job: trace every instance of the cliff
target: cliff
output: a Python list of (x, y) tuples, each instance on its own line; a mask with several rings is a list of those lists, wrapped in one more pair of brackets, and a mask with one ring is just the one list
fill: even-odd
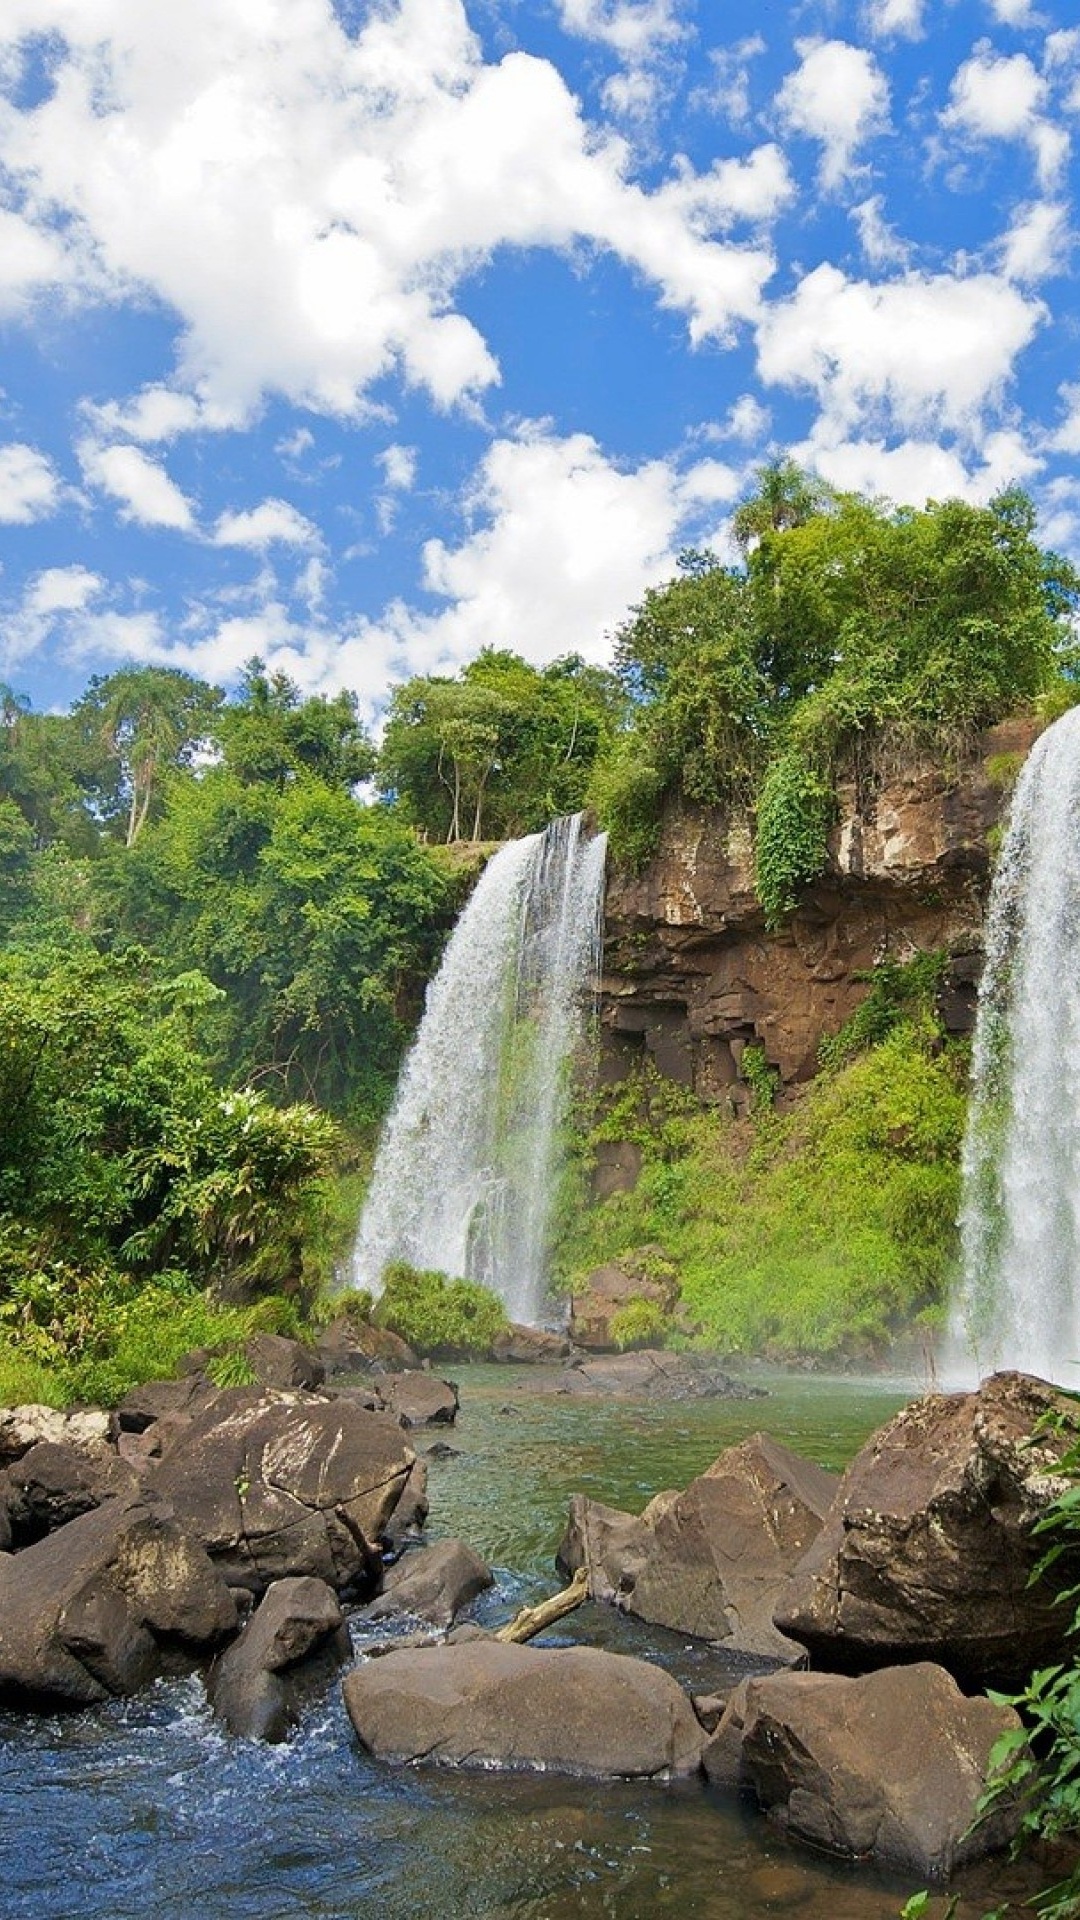
[(738, 1068), (746, 1044), (759, 1043), (787, 1086), (815, 1073), (821, 1039), (841, 1027), (867, 991), (859, 977), (886, 958), (904, 962), (920, 951), (946, 951), (950, 957), (940, 1003), (946, 1027), (960, 1033), (971, 1027), (982, 954), (982, 932), (990, 862), (988, 837), (1005, 809), (1002, 769), (1023, 759), (1039, 730), (1037, 722), (1013, 719), (987, 732), (960, 766), (947, 768), (925, 757), (900, 763), (884, 777), (841, 785), (827, 868), (780, 930), (769, 933), (754, 891), (752, 835), (749, 820), (712, 807), (670, 806), (657, 853), (640, 875), (615, 868), (608, 878), (601, 1015), (607, 1076), (617, 1079), (644, 1050), (663, 1073), (708, 1099), (745, 1099)]

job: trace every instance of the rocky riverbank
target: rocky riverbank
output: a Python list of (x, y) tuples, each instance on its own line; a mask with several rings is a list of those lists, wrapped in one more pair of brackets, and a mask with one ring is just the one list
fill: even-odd
[[(111, 1415), (16, 1408), (0, 1415), (0, 1500), (9, 1550), (0, 1557), (0, 1704), (30, 1709), (84, 1706), (138, 1689), (157, 1673), (199, 1668), (221, 1722), (240, 1735), (280, 1739), (352, 1655), (349, 1621), (369, 1647), (386, 1621), (389, 1652), (360, 1658), (345, 1682), (346, 1705), (362, 1745), (386, 1759), (558, 1769), (626, 1779), (703, 1775), (728, 1790), (750, 1793), (794, 1838), (938, 1878), (1009, 1837), (1016, 1815), (1008, 1808), (969, 1835), (994, 1739), (1017, 1721), (975, 1693), (1060, 1650), (1064, 1625), (1048, 1590), (1028, 1584), (1037, 1548), (1030, 1530), (1058, 1489), (1059, 1441), (1033, 1432), (1059, 1397), (1039, 1382), (1001, 1375), (976, 1395), (929, 1396), (887, 1423), (838, 1482), (763, 1435), (732, 1448), (684, 1490), (658, 1496), (640, 1517), (576, 1500), (559, 1563), (582, 1570), (593, 1601), (717, 1646), (752, 1673), (729, 1697), (691, 1698), (657, 1663), (593, 1647), (506, 1646), (475, 1626), (453, 1624), (491, 1579), (466, 1542), (421, 1543), (427, 1496), (420, 1437), (452, 1426), (457, 1395), (424, 1371), (358, 1384), (216, 1389), (200, 1374), (138, 1390)], [(406, 1618), (429, 1644), (402, 1644)]]

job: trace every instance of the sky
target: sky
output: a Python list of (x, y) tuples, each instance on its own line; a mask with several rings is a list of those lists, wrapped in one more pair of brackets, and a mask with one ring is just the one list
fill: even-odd
[(1069, 0), (756, 0), (93, 0), (4, 0), (0, 10), (0, 677), (41, 707), (66, 707), (89, 678), (135, 662), (177, 666), (229, 687), (254, 654), (310, 692), (352, 688), (375, 723), (391, 685), (416, 673), (454, 673), (484, 645), (512, 648), (537, 665), (572, 651), (605, 662), (616, 626), (689, 544), (731, 556), (728, 519), (762, 463), (787, 453), (834, 484), (915, 506), (956, 495), (981, 503), (1014, 482), (1032, 493), (1044, 542), (1080, 560), (1080, 324), (1075, 237), (1080, 135), (1080, 32)]

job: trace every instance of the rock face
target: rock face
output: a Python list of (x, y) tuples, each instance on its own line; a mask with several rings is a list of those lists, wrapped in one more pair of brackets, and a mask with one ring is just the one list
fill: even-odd
[(153, 1475), (152, 1484), (173, 1503), (178, 1520), (206, 1549), (229, 1583), (261, 1594), (273, 1581), (295, 1575), (318, 1576), (338, 1591), (371, 1592), (381, 1569), (376, 1547), (408, 1485), (416, 1458), (394, 1417), (368, 1412), (349, 1396), (329, 1400), (235, 1388), (221, 1393), (180, 1431)]
[(596, 1777), (672, 1777), (697, 1772), (705, 1738), (686, 1696), (671, 1677), (646, 1662), (590, 1648), (550, 1649), (485, 1640), (393, 1653), (355, 1669), (344, 1681), (344, 1701), (361, 1744), (378, 1757), (399, 1761), (543, 1768)]
[(785, 1661), (801, 1658), (801, 1649), (775, 1629), (771, 1616), (779, 1589), (819, 1532), (838, 1485), (837, 1478), (759, 1433), (727, 1451), (683, 1492), (658, 1494), (637, 1520), (577, 1495), (556, 1563), (567, 1576), (587, 1564), (592, 1595), (652, 1623), (720, 1643), (730, 1650)]
[(0, 1557), (0, 1698), (12, 1705), (88, 1705), (109, 1697), (133, 1693), (155, 1675), (171, 1647), (207, 1651), (236, 1628), (236, 1604), (207, 1556), (156, 1503), (116, 1499), (67, 1523), (63, 1528), (15, 1555)]
[(807, 1647), (815, 1664), (852, 1673), (902, 1660), (935, 1659), (969, 1686), (1016, 1686), (1042, 1659), (1059, 1657), (1068, 1610), (1055, 1603), (1053, 1583), (1062, 1584), (1062, 1567), (1055, 1568), (1051, 1584), (1028, 1585), (1046, 1543), (1032, 1537), (1032, 1527), (1062, 1483), (1053, 1473), (1066, 1441), (1049, 1434), (1033, 1439), (1033, 1430), (1045, 1412), (1075, 1410), (1050, 1387), (1027, 1376), (1006, 1372), (990, 1378), (977, 1393), (927, 1396), (902, 1410), (865, 1445), (842, 1479), (834, 1508), (816, 1541), (782, 1592), (774, 1615), (777, 1626)]
[(753, 886), (753, 841), (748, 822), (715, 808), (682, 806), (668, 810), (657, 855), (639, 876), (616, 869), (610, 877), (605, 913), (605, 978), (601, 1014), (612, 1077), (646, 1052), (666, 1076), (690, 1085), (704, 1098), (743, 1098), (738, 1069), (745, 1045), (759, 1043), (786, 1083), (808, 1078), (816, 1071), (819, 1043), (850, 1015), (867, 990), (857, 977), (884, 957), (904, 961), (915, 951), (948, 950), (952, 959), (942, 1007), (948, 1024), (963, 1032), (972, 1024), (989, 864), (987, 833), (1002, 815), (1003, 791), (988, 775), (997, 756), (1027, 753), (1038, 729), (1034, 722), (1009, 721), (985, 734), (970, 762), (952, 771), (930, 761), (900, 764), (860, 797), (851, 784), (839, 792), (840, 817), (831, 837), (828, 867), (781, 930), (767, 935)]
[(618, 1319), (634, 1302), (645, 1302), (666, 1317), (674, 1313), (679, 1301), (679, 1277), (669, 1262), (667, 1272), (657, 1277), (644, 1270), (635, 1270), (622, 1261), (593, 1269), (582, 1287), (571, 1299), (570, 1334), (573, 1344), (591, 1352), (610, 1352), (618, 1346), (615, 1336)]
[(285, 1389), (301, 1388), (314, 1389), (322, 1385), (326, 1377), (326, 1368), (321, 1358), (310, 1348), (295, 1340), (272, 1334), (259, 1334), (245, 1342), (244, 1353), (257, 1380), (264, 1386)]
[(781, 1674), (745, 1683), (742, 1772), (763, 1805), (792, 1836), (828, 1852), (880, 1862), (929, 1879), (945, 1879), (959, 1866), (1007, 1844), (1017, 1828), (1017, 1809), (1007, 1804), (971, 1832), (978, 1801), (988, 1779), (990, 1751), (999, 1736), (1020, 1726), (1018, 1715), (983, 1698), (965, 1699), (951, 1677), (937, 1665), (886, 1669), (857, 1680), (826, 1674)]
[(489, 1566), (464, 1542), (452, 1538), (406, 1554), (385, 1572), (383, 1593), (369, 1606), (367, 1618), (376, 1619), (399, 1613), (407, 1613), (440, 1626), (448, 1626), (459, 1611), (480, 1593), (494, 1583)]
[(0, 1501), (7, 1509), (11, 1546), (22, 1549), (109, 1499), (125, 1495), (133, 1498), (139, 1491), (139, 1477), (108, 1444), (98, 1441), (79, 1448), (62, 1441), (42, 1440), (33, 1446), (0, 1477)]
[(207, 1686), (211, 1705), (231, 1731), (246, 1738), (282, 1741), (296, 1723), (304, 1697), (351, 1656), (351, 1641), (336, 1594), (321, 1580), (301, 1577), (274, 1582), (239, 1637), (214, 1664)]

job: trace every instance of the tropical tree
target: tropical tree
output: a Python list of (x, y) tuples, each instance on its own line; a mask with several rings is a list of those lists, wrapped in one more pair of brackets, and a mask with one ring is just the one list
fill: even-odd
[(124, 815), (124, 844), (132, 848), (144, 828), (168, 770), (190, 765), (197, 749), (204, 744), (224, 698), (223, 693), (179, 669), (153, 666), (122, 669), (108, 677), (94, 676), (72, 714), (84, 735), (100, 742), (107, 752), (111, 778), (98, 797), (105, 816)]

